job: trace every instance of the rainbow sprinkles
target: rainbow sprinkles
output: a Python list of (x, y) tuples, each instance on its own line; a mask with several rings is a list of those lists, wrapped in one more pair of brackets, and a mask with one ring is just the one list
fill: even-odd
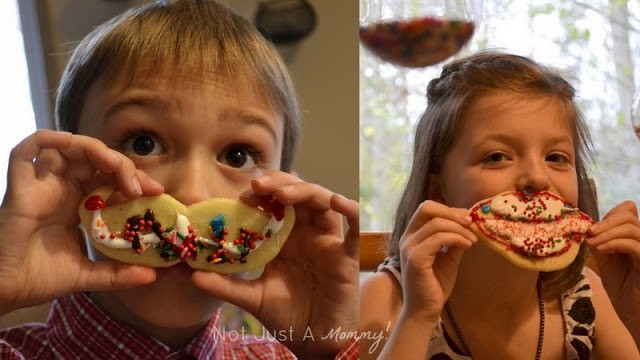
[[(293, 208), (273, 199), (262, 208), (253, 208), (237, 200), (225, 199), (212, 199), (187, 207), (165, 194), (159, 196), (143, 198), (108, 207), (105, 200), (112, 191), (94, 193), (86, 198), (80, 209), (81, 221), (98, 250), (111, 257), (130, 263), (138, 263), (151, 266), (169, 266), (174, 263), (186, 261), (193, 267), (216, 271), (208, 268), (244, 264), (253, 266), (261, 264), (245, 264), (252, 262), (267, 262), (276, 255), (291, 230), (294, 221)], [(220, 272), (235, 272), (230, 269)]]

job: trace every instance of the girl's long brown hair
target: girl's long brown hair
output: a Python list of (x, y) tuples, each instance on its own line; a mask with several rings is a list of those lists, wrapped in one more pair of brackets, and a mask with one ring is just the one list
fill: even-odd
[[(568, 82), (551, 70), (529, 59), (520, 56), (490, 51), (486, 51), (451, 62), (444, 67), (440, 76), (429, 83), (427, 90), (428, 106), (417, 125), (414, 144), (412, 170), (396, 211), (394, 227), (389, 243), (387, 256), (399, 259), (399, 242), (413, 214), (422, 202), (429, 199), (427, 182), (440, 171), (445, 157), (459, 131), (460, 124), (465, 112), (478, 98), (497, 93), (531, 97), (549, 96), (557, 99), (565, 119), (570, 120), (573, 126), (576, 155), (575, 159), (579, 193), (578, 204), (582, 210), (594, 218), (598, 218), (596, 198), (589, 181), (586, 170), (586, 162), (591, 160), (591, 139), (587, 127), (575, 102), (575, 90)], [(579, 280), (589, 249), (582, 243), (579, 254), (569, 267), (558, 271), (540, 274), (547, 290), (560, 292), (567, 290)]]

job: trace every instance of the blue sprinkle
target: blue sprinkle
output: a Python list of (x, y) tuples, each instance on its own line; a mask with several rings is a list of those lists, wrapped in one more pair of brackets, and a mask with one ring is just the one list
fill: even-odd
[(491, 212), (491, 209), (489, 204), (485, 204), (481, 206), (481, 211), (485, 214), (487, 214)]
[(209, 224), (211, 226), (214, 236), (218, 238), (223, 238), (224, 234), (224, 217), (222, 214), (218, 214)]

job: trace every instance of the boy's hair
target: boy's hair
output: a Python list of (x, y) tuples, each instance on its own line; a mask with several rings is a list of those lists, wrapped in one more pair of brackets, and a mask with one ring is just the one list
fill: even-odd
[[(430, 81), (427, 90), (428, 107), (417, 125), (415, 136), (412, 171), (396, 212), (394, 228), (389, 245), (388, 256), (399, 259), (399, 242), (413, 214), (421, 203), (429, 198), (428, 182), (440, 172), (444, 159), (460, 130), (461, 121), (466, 111), (478, 98), (493, 94), (507, 94), (522, 97), (539, 98), (543, 96), (556, 98), (565, 119), (572, 122), (576, 154), (576, 167), (580, 208), (596, 220), (598, 216), (596, 199), (588, 180), (585, 163), (591, 159), (590, 151), (592, 146), (588, 129), (574, 100), (575, 90), (568, 82), (545, 67), (525, 57), (489, 51), (485, 51), (447, 64), (443, 69), (440, 77)], [(574, 285), (580, 277), (589, 249), (582, 243), (579, 255), (567, 269), (541, 274), (545, 287), (551, 291), (563, 291)]]
[(227, 8), (210, 0), (178, 0), (173, 2), (159, 1), (131, 9), (96, 28), (79, 43), (72, 55), (63, 74), (57, 91), (55, 117), (57, 129), (77, 132), (80, 110), (89, 87), (99, 78), (112, 79), (118, 76), (128, 76), (130, 80), (152, 77), (157, 75), (200, 77), (204, 80), (213, 75), (221, 75), (232, 79), (246, 79), (260, 90), (276, 111), (282, 113), (284, 120), (284, 134), (281, 165), (281, 170), (290, 171), (297, 145), (300, 123), (298, 102), (288, 70), (273, 45), (258, 32), (248, 21)]

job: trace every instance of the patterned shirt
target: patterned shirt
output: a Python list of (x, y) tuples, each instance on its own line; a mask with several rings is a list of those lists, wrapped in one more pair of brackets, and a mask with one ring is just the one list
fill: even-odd
[[(561, 294), (560, 300), (563, 314), (565, 333), (565, 349), (566, 359), (573, 360), (586, 360), (590, 359), (594, 341), (595, 310), (591, 300), (592, 292), (589, 281), (584, 271), (582, 278), (570, 289)], [(459, 349), (444, 327), (443, 322), (439, 321), (430, 342), (428, 360), (472, 360), (469, 356), (465, 355), (463, 350)], [(401, 284), (400, 264), (396, 259), (386, 258), (384, 262), (378, 267), (377, 271), (385, 271), (389, 273)]]
[[(104, 313), (84, 294), (73, 294), (54, 301), (46, 324), (34, 323), (11, 328), (0, 331), (0, 359), (151, 359), (213, 359), (217, 360), (230, 359), (297, 359), (284, 345), (268, 337), (243, 336), (240, 332), (230, 332), (221, 330), (219, 326), (219, 311), (214, 315), (203, 331), (182, 350), (174, 351), (167, 346), (151, 337), (143, 334), (125, 324), (111, 319)], [(358, 342), (350, 341), (335, 358), (342, 360), (358, 359), (359, 347)]]

